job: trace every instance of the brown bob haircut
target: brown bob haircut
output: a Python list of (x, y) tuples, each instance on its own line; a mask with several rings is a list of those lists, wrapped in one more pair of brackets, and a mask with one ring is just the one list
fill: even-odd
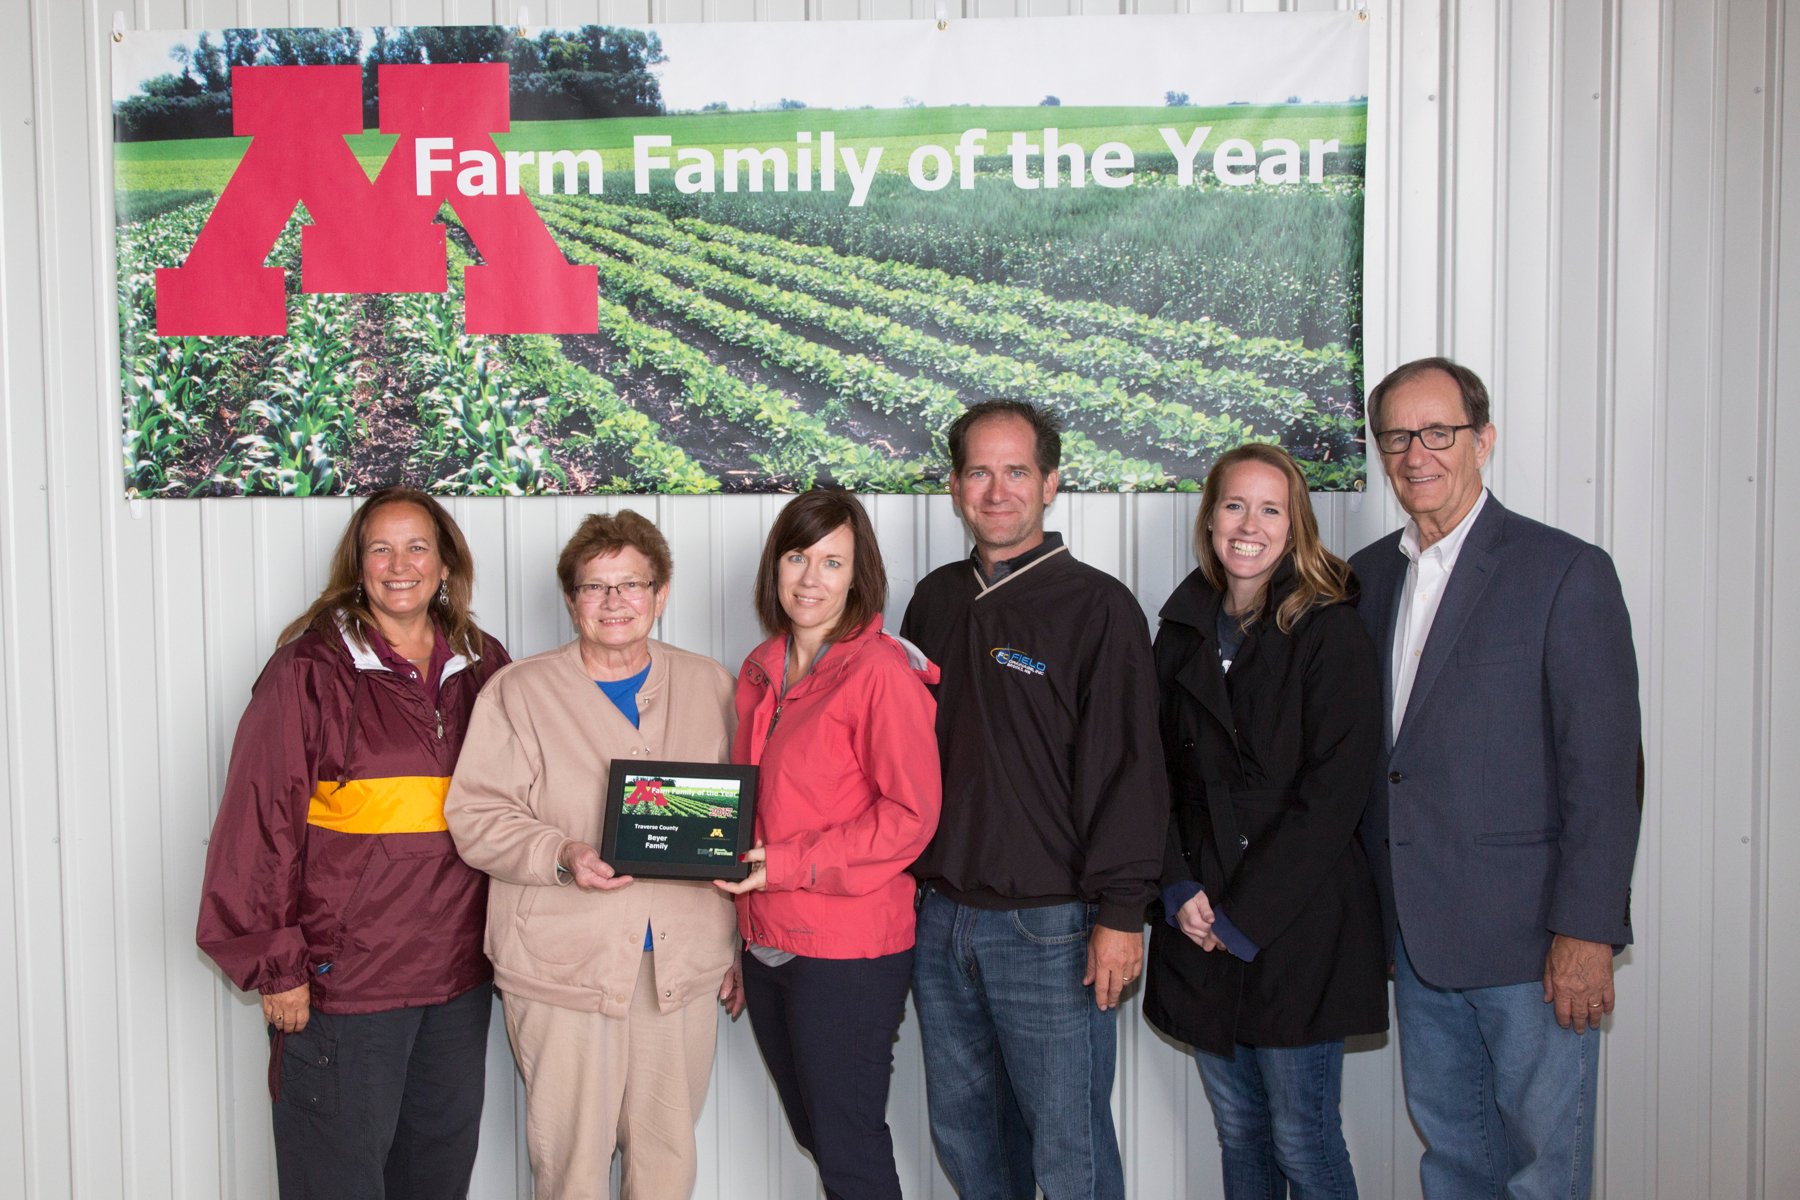
[(469, 549), (459, 527), (441, 503), (427, 493), (410, 487), (390, 487), (375, 492), (353, 513), (332, 554), (327, 583), (313, 603), (282, 631), (277, 644), (285, 644), (311, 630), (327, 638), (335, 637), (340, 621), (355, 642), (366, 649), (370, 629), (378, 629), (375, 614), (361, 590), (363, 549), (367, 527), (375, 514), (388, 505), (406, 503), (422, 509), (435, 527), (437, 552), (449, 574), (443, 585), (447, 603), (432, 602), (429, 609), (454, 653), (472, 657), (478, 656), (486, 639), (474, 622), (470, 606), (474, 573)]
[(1433, 356), (1414, 360), (1393, 369), (1370, 391), (1366, 411), (1367, 424), (1371, 432), (1378, 434), (1385, 431), (1381, 416), (1382, 405), (1393, 389), (1421, 375), (1435, 371), (1447, 374), (1458, 388), (1466, 422), (1478, 433), (1487, 427), (1491, 419), (1491, 404), (1487, 387), (1476, 373), (1446, 357)]
[(644, 556), (650, 565), (653, 589), (660, 589), (668, 584), (672, 576), (672, 559), (666, 539), (652, 522), (633, 510), (625, 509), (615, 513), (595, 513), (586, 517), (559, 554), (556, 571), (564, 596), (573, 596), (580, 567), (591, 559), (616, 553), (625, 548), (635, 549)]
[(768, 535), (758, 568), (753, 600), (757, 617), (764, 632), (770, 636), (791, 633), (791, 623), (780, 602), (777, 580), (780, 560), (787, 553), (808, 548), (842, 526), (849, 526), (854, 541), (852, 581), (842, 616), (826, 637), (827, 644), (857, 635), (883, 610), (887, 597), (887, 578), (873, 527), (863, 507), (852, 494), (841, 489), (820, 487), (799, 495), (784, 508)]
[[(1230, 468), (1251, 461), (1276, 468), (1287, 481), (1290, 545), (1282, 550), (1293, 567), (1293, 583), (1274, 614), (1278, 630), (1288, 634), (1300, 617), (1312, 609), (1352, 598), (1351, 570), (1346, 562), (1326, 549), (1320, 537), (1305, 478), (1292, 457), (1281, 447), (1262, 443), (1245, 443), (1221, 456), (1207, 474), (1194, 534), (1195, 552), (1204, 578), (1223, 596), (1229, 581), (1212, 543), (1211, 526)], [(1240, 616), (1240, 625), (1247, 629), (1264, 614), (1269, 598), (1266, 583), (1263, 593)]]

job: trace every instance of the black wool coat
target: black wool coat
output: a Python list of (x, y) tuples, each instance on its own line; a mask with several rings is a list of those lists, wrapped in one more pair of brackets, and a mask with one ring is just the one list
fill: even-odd
[(1228, 1057), (1236, 1044), (1286, 1048), (1386, 1029), (1385, 956), (1377, 892), (1357, 832), (1382, 744), (1382, 690), (1373, 646), (1354, 608), (1345, 602), (1311, 610), (1284, 635), (1271, 616), (1292, 585), (1291, 565), (1283, 564), (1272, 581), (1268, 614), (1252, 626), (1228, 675), (1220, 666), (1215, 630), (1222, 598), (1196, 569), (1163, 607), (1154, 652), (1160, 699), (1160, 726), (1173, 806), (1162, 887), (1191, 878), (1203, 883), (1209, 898), (1261, 951), (1247, 964), (1223, 949), (1203, 951), (1153, 907), (1144, 1014), (1170, 1037)]

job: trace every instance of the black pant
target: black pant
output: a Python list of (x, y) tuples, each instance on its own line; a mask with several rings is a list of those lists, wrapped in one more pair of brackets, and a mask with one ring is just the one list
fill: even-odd
[(272, 1052), (279, 1057), (279, 1093), (272, 1107), (279, 1187), (282, 1200), (461, 1200), (467, 1195), (477, 1147), (485, 1084), (485, 1062), (493, 988), (485, 983), (444, 1004), (367, 1014), (337, 1015), (312, 1010), (306, 1028), (298, 1034), (272, 1034)]
[(827, 1196), (835, 1200), (900, 1200), (901, 1194), (886, 1114), (895, 1040), (911, 975), (912, 950), (877, 958), (840, 960), (797, 957), (778, 967), (768, 968), (746, 951), (743, 960), (744, 987), (753, 1030), (798, 1143), (815, 1158)]

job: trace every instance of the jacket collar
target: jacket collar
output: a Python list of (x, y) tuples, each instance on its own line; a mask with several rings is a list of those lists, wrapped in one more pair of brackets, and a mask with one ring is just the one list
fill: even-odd
[(669, 706), (661, 701), (668, 687), (672, 673), (669, 663), (670, 646), (655, 639), (647, 639), (650, 662), (649, 671), (637, 694), (639, 721), (635, 728), (611, 700), (607, 698), (591, 677), (581, 657), (581, 642), (579, 636), (555, 652), (568, 671), (570, 690), (578, 691), (600, 716), (592, 719), (606, 723), (617, 722), (620, 728), (627, 731), (628, 744), (637, 744), (649, 749), (663, 745)]
[(1235, 725), (1224, 672), (1218, 660), (1216, 637), (1216, 622), (1222, 602), (1221, 596), (1197, 567), (1176, 589), (1159, 614), (1164, 621), (1189, 628), (1193, 639), (1191, 651), (1175, 666), (1174, 680), (1186, 691), (1229, 733)]
[[(1193, 627), (1210, 641), (1214, 634), (1217, 611), (1224, 598), (1216, 591), (1198, 567), (1174, 591), (1159, 613), (1160, 619)], [(1263, 617), (1257, 625), (1272, 619), (1272, 614), (1293, 589), (1296, 577), (1292, 556), (1288, 555), (1278, 565), (1271, 579)]]
[[(336, 618), (339, 635), (355, 669), (359, 671), (395, 673), (380, 657), (372, 647), (358, 642), (352, 632), (345, 616), (340, 613)], [(470, 655), (452, 654), (445, 664), (439, 680), (440, 684), (480, 660), (479, 654)], [(437, 636), (442, 637), (442, 632), (438, 629)]]
[[(835, 642), (806, 678), (795, 684), (790, 695), (834, 682), (865, 654), (875, 652), (883, 640), (893, 644), (905, 654), (908, 664), (927, 685), (938, 683), (938, 669), (917, 646), (883, 629), (883, 617), (877, 612), (864, 628), (852, 637)], [(744, 675), (753, 685), (778, 691), (785, 666), (787, 639), (783, 634), (768, 639), (752, 651), (745, 664)]]
[(982, 569), (978, 550), (971, 550), (968, 561), (978, 588), (977, 599), (1002, 586), (1011, 579), (1056, 556), (1066, 554), (1067, 548), (1060, 532), (1048, 531), (1043, 536), (1043, 541), (1032, 549), (997, 564), (1002, 572), (992, 581)]
[[(1473, 611), (1498, 570), (1508, 511), (1490, 494), (1458, 555), (1423, 649), (1398, 735), (1389, 728), (1390, 744), (1397, 745), (1431, 691)], [(1392, 657), (1400, 591), (1404, 587), (1406, 558), (1395, 542), (1399, 557), (1398, 586), (1390, 596), (1390, 611), (1383, 616), (1386, 635), (1383, 641), (1381, 667), (1388, 679), (1392, 680)]]

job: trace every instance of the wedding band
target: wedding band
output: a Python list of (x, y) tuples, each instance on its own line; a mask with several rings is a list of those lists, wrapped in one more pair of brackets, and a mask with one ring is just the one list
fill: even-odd
[(1590, 1008), (1597, 1008), (1602, 1007), (1602, 1003), (1597, 1001), (1595, 1002), (1590, 1002), (1588, 1006)]

